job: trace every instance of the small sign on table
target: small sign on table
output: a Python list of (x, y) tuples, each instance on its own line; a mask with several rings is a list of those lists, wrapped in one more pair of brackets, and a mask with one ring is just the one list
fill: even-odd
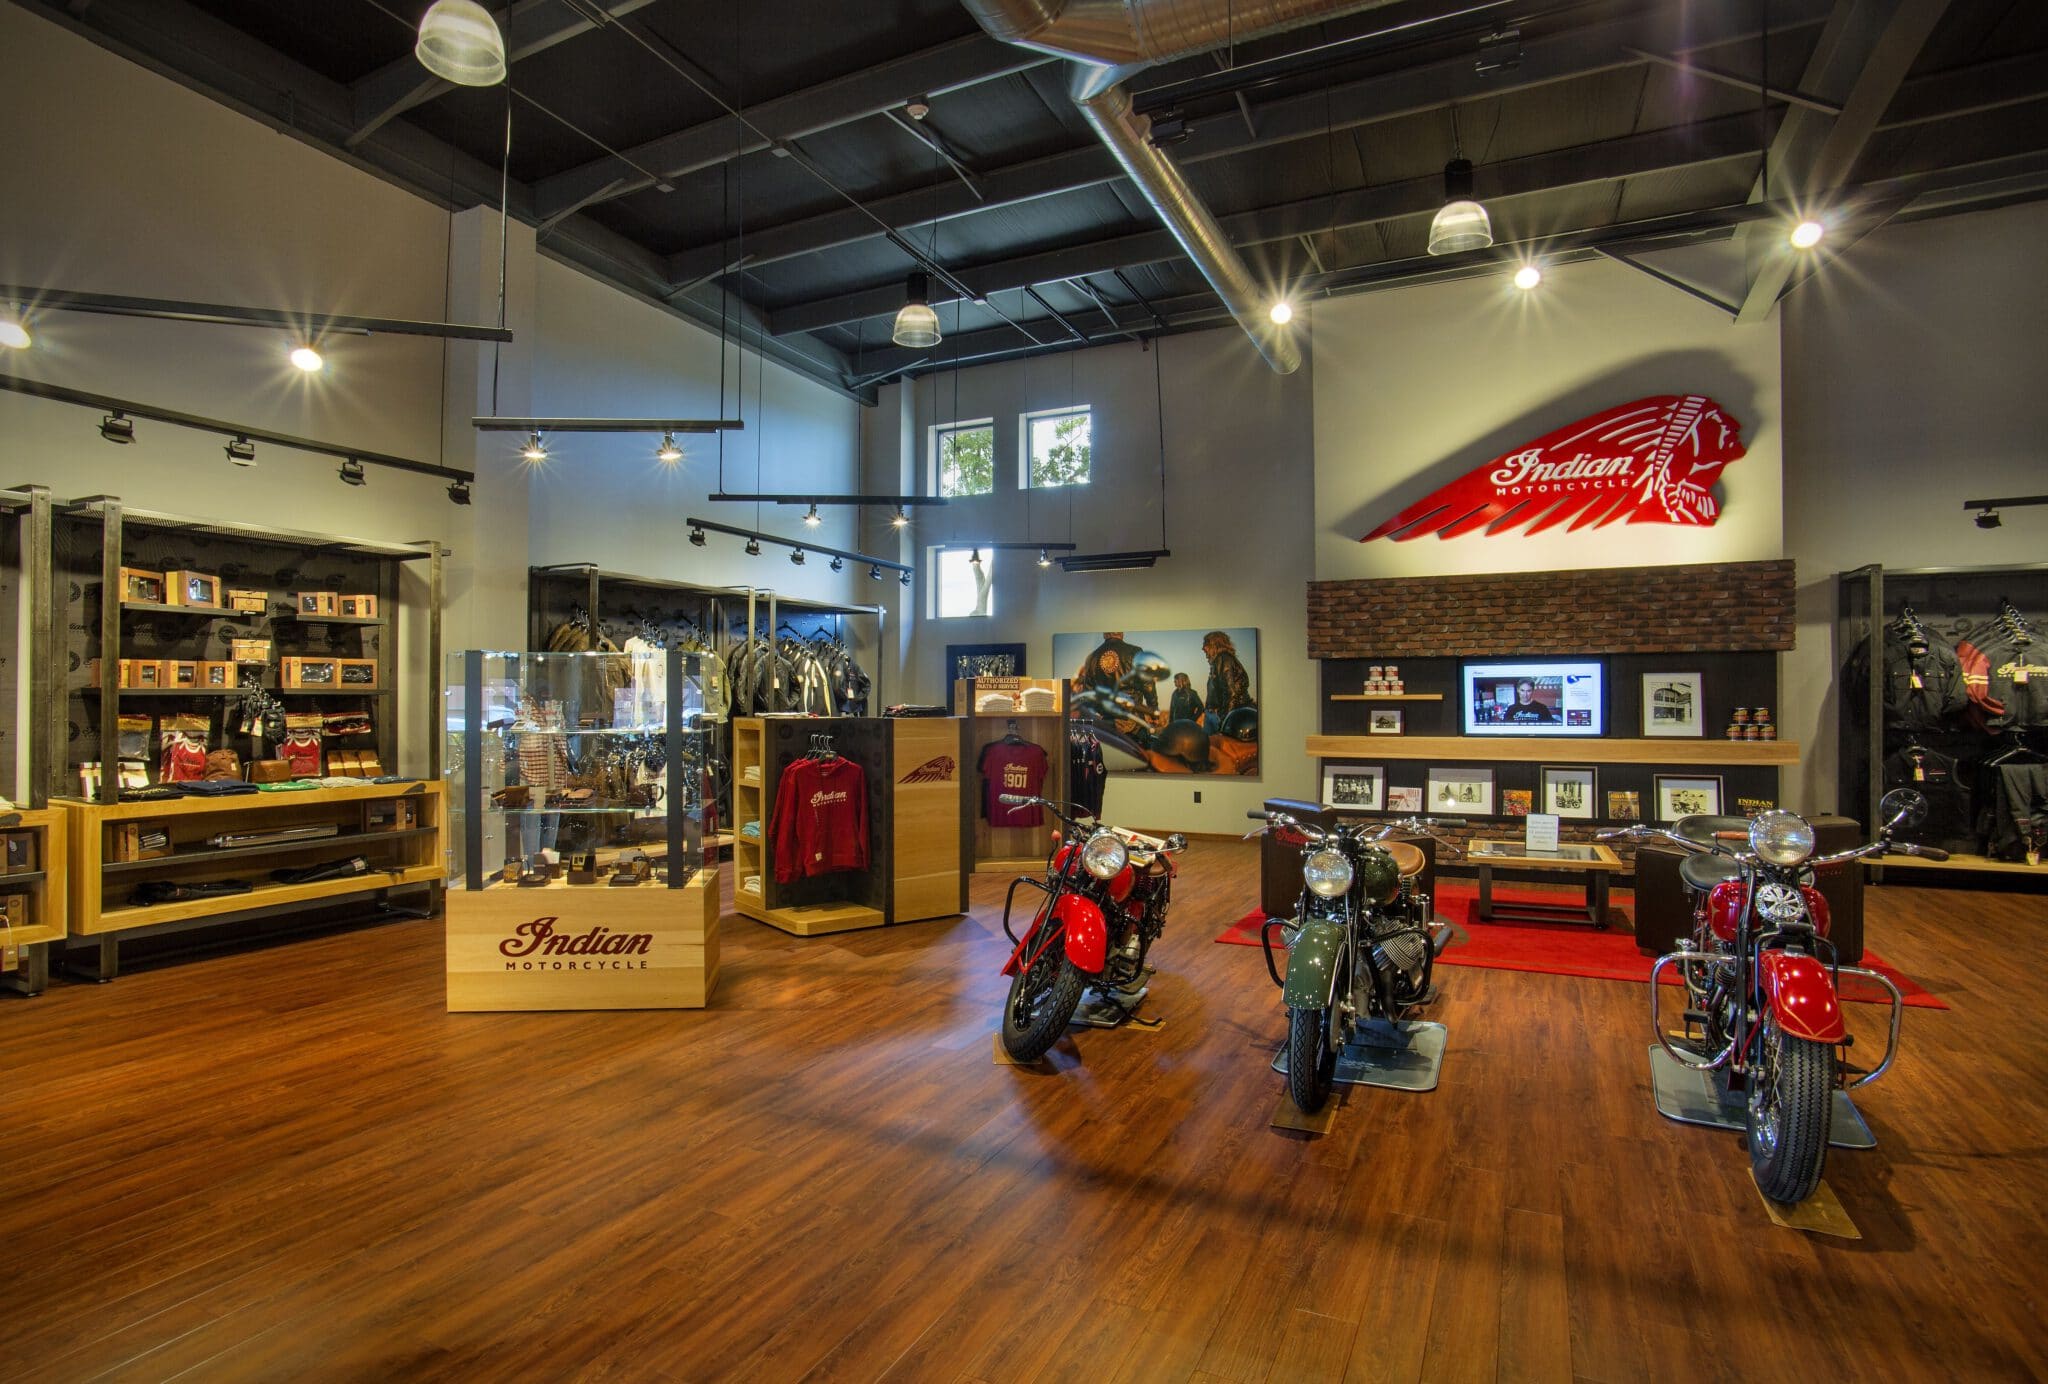
[(1526, 819), (1525, 849), (1531, 854), (1556, 852), (1559, 845), (1559, 816), (1552, 814), (1541, 814), (1531, 813)]

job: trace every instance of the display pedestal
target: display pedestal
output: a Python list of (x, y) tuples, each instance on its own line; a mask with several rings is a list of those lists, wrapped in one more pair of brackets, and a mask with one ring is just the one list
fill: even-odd
[[(1404, 1020), (1396, 1021), (1372, 1020), (1358, 1026), (1351, 1043), (1339, 1054), (1333, 1081), (1341, 1085), (1360, 1085), (1423, 1093), (1436, 1088), (1447, 1044), (1447, 1029), (1440, 1022)], [(1283, 1042), (1272, 1064), (1272, 1070), (1283, 1075), (1288, 1073), (1287, 1048)]]
[(1105, 990), (1091, 986), (1085, 993), (1068, 1026), (1104, 1029), (1115, 1029), (1135, 1021), (1144, 1026), (1157, 1026), (1158, 1020), (1138, 1020), (1136, 1012), (1149, 992), (1149, 986), (1141, 984), (1130, 990)]
[(718, 874), (701, 869), (679, 890), (652, 881), (632, 887), (554, 883), (537, 887), (495, 884), (480, 890), (453, 890), (446, 897), (447, 1007), (451, 1012), (681, 1008), (700, 1008), (709, 1003), (718, 975)]
[[(1722, 1071), (1698, 1071), (1683, 1066), (1655, 1043), (1649, 1048), (1651, 1072), (1657, 1108), (1662, 1115), (1675, 1121), (1738, 1132), (1747, 1131), (1746, 1105), (1742, 1095), (1729, 1093)], [(1829, 1142), (1832, 1147), (1848, 1149), (1870, 1149), (1878, 1142), (1845, 1091), (1833, 1092), (1833, 1106)]]

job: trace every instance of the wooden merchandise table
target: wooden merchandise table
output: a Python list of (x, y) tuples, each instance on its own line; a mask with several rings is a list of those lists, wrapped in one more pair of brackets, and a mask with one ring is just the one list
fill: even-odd
[(0, 895), (6, 895), (7, 913), (0, 920), (0, 972), (14, 976), (9, 986), (31, 995), (40, 993), (48, 979), (48, 947), (67, 936), (66, 841), (63, 814), (53, 809), (0, 811), (0, 839), (19, 835), (32, 839), (26, 854), (16, 857), (22, 866), (0, 872)]
[[(141, 929), (225, 918), (283, 907), (413, 886), (440, 888), (446, 876), (441, 841), (444, 819), (443, 785), (437, 781), (402, 782), (145, 802), (97, 803), (65, 798), (57, 804), (67, 821), (69, 860), (69, 935), (96, 939), (99, 945), (97, 979), (111, 979), (117, 973), (119, 937)], [(135, 903), (131, 897), (137, 884), (151, 880), (194, 882), (232, 879), (261, 880), (248, 891), (153, 904)], [(318, 839), (220, 848), (205, 843), (217, 834), (330, 824), (340, 828), (335, 835)], [(117, 859), (116, 832), (145, 824), (162, 826), (170, 836), (170, 854), (147, 859)], [(360, 854), (372, 868), (365, 874), (298, 884), (271, 882), (268, 872), (346, 859)], [(373, 825), (372, 807), (377, 821), (397, 821), (396, 828)]]
[[(1557, 852), (1529, 855), (1523, 843), (1492, 840), (1474, 840), (1466, 862), (1476, 868), (1478, 880), (1477, 917), (1483, 921), (1539, 923), (1574, 922), (1605, 930), (1609, 925), (1609, 877), (1628, 869), (1614, 851), (1603, 844), (1562, 845)], [(1569, 872), (1585, 875), (1586, 895), (1583, 906), (1528, 903), (1496, 904), (1492, 896), (1492, 870), (1496, 867), (1519, 870)]]

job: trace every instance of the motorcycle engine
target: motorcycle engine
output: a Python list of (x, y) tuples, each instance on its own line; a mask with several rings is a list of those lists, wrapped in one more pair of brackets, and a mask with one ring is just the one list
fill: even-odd
[(1409, 1003), (1418, 1000), (1429, 960), (1429, 942), (1427, 936), (1404, 919), (1375, 916), (1368, 925), (1372, 938), (1371, 957), (1376, 968), (1392, 977), (1396, 1002)]

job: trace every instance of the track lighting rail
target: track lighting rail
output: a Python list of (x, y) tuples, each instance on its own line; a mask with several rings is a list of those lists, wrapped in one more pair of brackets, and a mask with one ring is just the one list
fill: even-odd
[(19, 303), (30, 312), (60, 310), (208, 324), (275, 328), (306, 335), (348, 334), (363, 335), (401, 335), (508, 343), (515, 339), (510, 329), (484, 325), (387, 318), (136, 297), (23, 286), (0, 286), (0, 300)]
[(737, 419), (718, 420), (653, 418), (504, 417), (477, 416), (472, 418), (472, 427), (481, 432), (536, 432), (631, 433), (694, 433), (701, 434), (744, 430), (744, 421)]
[(687, 526), (700, 531), (716, 532), (757, 542), (772, 544), (793, 550), (839, 558), (849, 562), (868, 564), (872, 568), (885, 568), (908, 576), (915, 570), (910, 565), (874, 555), (834, 548), (799, 539), (719, 523), (690, 516), (683, 521)]
[(915, 506), (943, 506), (951, 503), (946, 497), (882, 494), (859, 494), (853, 495), (718, 492), (705, 497), (711, 502), (773, 503), (780, 505), (825, 505), (910, 507)]

